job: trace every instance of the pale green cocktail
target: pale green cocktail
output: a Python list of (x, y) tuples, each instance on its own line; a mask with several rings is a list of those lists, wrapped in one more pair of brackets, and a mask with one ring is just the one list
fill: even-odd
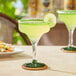
[(44, 23), (42, 19), (28, 19), (30, 20), (24, 19), (26, 20), (22, 19), (20, 23), (18, 24), (20, 24), (19, 27), (20, 31), (26, 34), (27, 34), (27, 35), (31, 41), (35, 41), (39, 40), (40, 37), (45, 33), (49, 31), (50, 27), (49, 23)]
[[(34, 71), (34, 68), (36, 70), (40, 70), (45, 69), (48, 67), (43, 63), (41, 63), (37, 62), (36, 57), (36, 46), (40, 38), (43, 34), (48, 32), (49, 31), (51, 27), (54, 27), (56, 23), (55, 24), (56, 21), (53, 23), (52, 23), (53, 20), (50, 22), (46, 22), (42, 19), (22, 19), (20, 20), (19, 21), (19, 30), (24, 33), (28, 36), (31, 42), (33, 50), (33, 61), (31, 63), (27, 63), (23, 64), (23, 66), (28, 68), (28, 71), (31, 67)], [(54, 19), (56, 20), (56, 18)], [(51, 26), (51, 22), (52, 24)], [(42, 68), (43, 69), (41, 69), (41, 68)]]
[(74, 48), (73, 43), (73, 33), (76, 27), (76, 11), (74, 10), (58, 10), (60, 11), (56, 11), (58, 12), (58, 16), (61, 21), (65, 23), (67, 28), (69, 32), (69, 41), (68, 48), (64, 48), (67, 50), (75, 50), (76, 52), (76, 48)]

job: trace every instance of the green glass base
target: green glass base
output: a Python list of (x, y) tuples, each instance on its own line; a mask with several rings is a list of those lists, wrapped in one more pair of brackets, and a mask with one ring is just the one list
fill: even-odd
[(74, 47), (70, 47), (72, 46), (63, 48), (64, 50), (71, 51), (76, 51), (76, 48)]
[(46, 65), (44, 63), (40, 63), (35, 60), (34, 59), (32, 63), (26, 63), (22, 65), (30, 68), (37, 68), (44, 67)]

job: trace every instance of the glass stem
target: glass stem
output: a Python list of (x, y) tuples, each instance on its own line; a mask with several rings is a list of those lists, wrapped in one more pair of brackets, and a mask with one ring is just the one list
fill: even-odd
[(70, 29), (69, 32), (69, 42), (68, 47), (73, 47), (73, 35), (74, 29)]
[(33, 41), (32, 43), (33, 55), (33, 61), (36, 60), (36, 49), (37, 43)]

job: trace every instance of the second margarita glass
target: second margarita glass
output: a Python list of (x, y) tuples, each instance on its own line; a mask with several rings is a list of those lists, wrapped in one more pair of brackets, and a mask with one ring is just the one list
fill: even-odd
[(63, 48), (65, 51), (70, 52), (76, 52), (76, 49), (73, 45), (73, 34), (76, 27), (76, 11), (74, 10), (58, 10), (57, 13), (58, 11), (58, 16), (61, 21), (65, 23), (69, 33), (69, 38), (68, 47)]

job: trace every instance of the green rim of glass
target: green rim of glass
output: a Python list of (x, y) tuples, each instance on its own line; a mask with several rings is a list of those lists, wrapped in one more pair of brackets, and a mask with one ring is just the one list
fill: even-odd
[(23, 19), (17, 21), (20, 23), (25, 24), (25, 23), (30, 25), (31, 24), (35, 24), (33, 25), (37, 24), (35, 25), (39, 24), (37, 25), (41, 24), (45, 24), (43, 25), (50, 24), (45, 22), (44, 21), (44, 20), (40, 18), (41, 19), (35, 18), (32, 18), (28, 19)]
[(24, 21), (43, 21), (43, 19), (38, 19), (34, 18), (30, 18), (28, 19), (23, 19), (19, 20), (19, 22)]
[(76, 14), (76, 10), (57, 10), (57, 13), (64, 14)]

